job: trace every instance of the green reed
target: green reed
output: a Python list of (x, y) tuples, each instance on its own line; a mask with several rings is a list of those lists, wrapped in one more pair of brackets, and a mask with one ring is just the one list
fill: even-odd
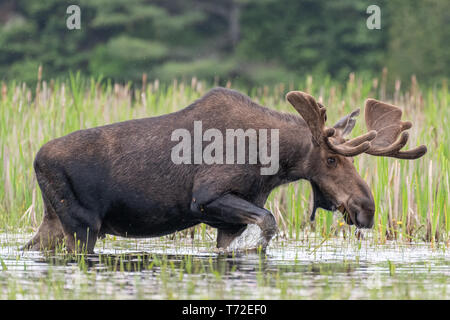
[[(394, 88), (388, 88), (384, 76), (380, 79), (364, 79), (351, 74), (346, 83), (337, 83), (327, 78), (319, 79), (309, 76), (301, 83), (281, 84), (272, 87), (238, 88), (228, 81), (227, 86), (248, 94), (251, 98), (268, 107), (287, 112), (295, 112), (283, 97), (290, 90), (302, 90), (310, 93), (326, 105), (330, 125), (356, 108), (363, 108), (364, 100), (370, 97), (387, 101), (400, 106), (404, 111), (404, 118), (413, 122), (413, 127), (410, 131), (410, 148), (420, 144), (428, 145), (428, 153), (420, 159), (412, 161), (362, 155), (355, 158), (355, 166), (372, 189), (376, 204), (376, 210), (373, 240), (381, 243), (391, 239), (400, 239), (404, 241), (449, 241), (450, 219), (448, 200), (450, 196), (449, 175), (449, 146), (450, 130), (447, 124), (449, 120), (448, 89), (445, 81), (432, 87), (422, 88), (414, 77), (405, 85), (396, 80)], [(45, 142), (77, 130), (136, 118), (149, 117), (169, 113), (183, 108), (201, 96), (215, 85), (194, 78), (189, 81), (174, 81), (169, 84), (155, 80), (150, 82), (144, 77), (141, 84), (123, 84), (101, 79), (85, 78), (78, 74), (70, 74), (67, 81), (56, 80), (42, 81), (39, 77), (36, 89), (15, 81), (1, 84), (0, 111), (0, 176), (3, 182), (0, 186), (0, 229), (30, 231), (38, 226), (42, 218), (42, 203), (33, 170), (33, 160), (36, 153)], [(314, 234), (325, 238), (340, 235), (348, 236), (354, 231), (344, 223), (340, 213), (331, 213), (319, 209), (315, 223), (309, 222), (312, 194), (309, 182), (302, 181), (280, 187), (270, 195), (266, 207), (274, 213), (280, 229), (278, 237), (290, 239), (306, 238)], [(212, 236), (212, 229), (201, 225), (178, 233), (182, 237), (192, 237), (198, 232), (203, 238)], [(366, 131), (361, 115), (353, 134), (358, 135)]]

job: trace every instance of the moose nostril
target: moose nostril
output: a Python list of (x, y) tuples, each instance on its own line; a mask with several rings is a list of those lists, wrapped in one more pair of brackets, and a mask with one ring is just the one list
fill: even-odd
[(353, 218), (357, 227), (362, 228), (370, 228), (373, 226), (374, 222), (375, 205), (373, 199), (370, 197), (353, 197), (349, 199), (348, 204), (349, 211), (354, 213)]

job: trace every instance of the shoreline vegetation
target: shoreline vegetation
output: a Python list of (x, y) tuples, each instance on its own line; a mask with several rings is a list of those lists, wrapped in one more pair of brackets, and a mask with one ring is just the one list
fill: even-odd
[[(290, 90), (300, 90), (310, 93), (326, 106), (330, 122), (335, 122), (342, 116), (358, 107), (363, 109), (365, 99), (374, 98), (398, 105), (403, 111), (403, 120), (410, 120), (415, 124), (410, 131), (409, 148), (425, 143), (429, 151), (424, 157), (414, 161), (392, 159), (363, 155), (355, 158), (356, 169), (372, 189), (376, 205), (375, 223), (371, 238), (376, 244), (396, 239), (405, 242), (443, 242), (449, 245), (450, 216), (448, 202), (450, 196), (449, 173), (449, 150), (450, 130), (447, 124), (449, 120), (448, 89), (446, 80), (431, 86), (421, 86), (413, 75), (409, 83), (395, 82), (394, 88), (388, 85), (386, 68), (379, 77), (368, 78), (351, 73), (346, 82), (336, 82), (327, 77), (307, 76), (304, 81), (259, 87), (234, 86), (233, 81), (221, 82), (206, 82), (195, 78), (165, 82), (148, 79), (144, 73), (141, 83), (117, 83), (100, 78), (87, 78), (72, 72), (66, 80), (42, 80), (42, 68), (38, 68), (38, 80), (34, 88), (17, 81), (1, 82), (0, 102), (0, 176), (3, 182), (0, 186), (0, 229), (4, 232), (31, 232), (38, 227), (42, 218), (43, 208), (32, 165), (35, 154), (43, 144), (50, 140), (80, 129), (88, 128), (131, 119), (156, 116), (176, 111), (188, 105), (218, 84), (243, 92), (262, 105), (280, 111), (296, 113), (285, 100), (285, 94)], [(275, 215), (279, 228), (278, 238), (297, 240), (311, 234), (320, 235), (324, 240), (338, 236), (350, 236), (355, 230), (345, 224), (341, 214), (319, 210), (315, 223), (309, 222), (311, 196), (311, 187), (307, 181), (299, 181), (276, 189), (269, 198), (265, 206)], [(211, 228), (202, 224), (178, 233), (185, 237), (199, 236), (209, 240), (213, 232)], [(354, 130), (354, 136), (365, 132), (364, 118), (360, 115)]]

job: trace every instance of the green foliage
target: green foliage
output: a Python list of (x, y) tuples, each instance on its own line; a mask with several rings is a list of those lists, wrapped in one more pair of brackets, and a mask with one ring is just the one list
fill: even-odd
[[(188, 105), (203, 95), (214, 83), (185, 77), (184, 81), (174, 81), (170, 84), (153, 81), (122, 84), (97, 78), (86, 78), (79, 72), (70, 74), (68, 79), (62, 80), (40, 81), (35, 88), (16, 81), (6, 82), (0, 88), (0, 178), (3, 182), (0, 186), (0, 232), (11, 229), (37, 227), (42, 218), (43, 211), (41, 195), (35, 179), (32, 162), (40, 147), (48, 141), (74, 131), (126, 120), (161, 115), (176, 111)], [(410, 120), (415, 125), (409, 131), (410, 137), (406, 150), (425, 143), (429, 151), (424, 157), (413, 161), (363, 155), (355, 158), (355, 165), (359, 174), (368, 184), (372, 191), (376, 206), (374, 230), (374, 240), (381, 242), (391, 239), (402, 239), (406, 241), (428, 240), (432, 243), (448, 243), (450, 235), (450, 213), (448, 205), (450, 194), (449, 166), (450, 148), (449, 143), (442, 143), (450, 138), (448, 101), (449, 97), (447, 83), (443, 81), (432, 86), (417, 85), (414, 90), (398, 88), (391, 103), (403, 107), (405, 120)], [(294, 85), (277, 84), (246, 88), (230, 82), (231, 87), (249, 95), (252, 99), (270, 108), (284, 112), (295, 112), (284, 99), (288, 90), (303, 89), (320, 98), (327, 107), (327, 115), (330, 125), (365, 102), (367, 96), (381, 99), (386, 89), (384, 83), (364, 79), (357, 74), (343, 84), (328, 77), (311, 77)], [(311, 232), (322, 235), (325, 239), (350, 231), (344, 222), (341, 214), (319, 210), (314, 224), (309, 221), (311, 192), (310, 182), (300, 181), (275, 189), (264, 206), (275, 215), (281, 234), (290, 239), (298, 239)], [(178, 70), (184, 75), (192, 72), (190, 64), (173, 66), (171, 70), (164, 70), (169, 74)], [(199, 64), (194, 67), (207, 72), (216, 64), (218, 68), (226, 68), (218, 61), (211, 60), (203, 66)], [(362, 135), (366, 130), (362, 116), (354, 129), (353, 136)], [(197, 233), (205, 235), (205, 226), (196, 226)], [(187, 235), (193, 230), (183, 230), (182, 234)], [(267, 71), (268, 76), (275, 71)]]
[(264, 5), (256, 5), (244, 13), (243, 20), (248, 22), (243, 27), (243, 38), (247, 40), (242, 42), (239, 48), (242, 57), (257, 57), (261, 59), (268, 59), (300, 74), (311, 73), (329, 73), (340, 78), (346, 78), (351, 71), (358, 70), (379, 70), (381, 66), (380, 52), (384, 49), (385, 39), (382, 32), (367, 29), (365, 10), (370, 3), (366, 1), (306, 1), (284, 0), (285, 5), (281, 5), (277, 2), (269, 2)]
[(156, 74), (163, 80), (169, 81), (174, 78), (182, 78), (189, 79), (193, 77), (197, 77), (204, 79), (212, 76), (224, 78), (229, 74), (234, 66), (234, 61), (230, 60), (220, 60), (212, 58), (204, 59), (186, 62), (167, 62), (161, 67), (157, 69)]
[[(449, 76), (450, 68), (449, 28), (445, 28), (449, 17), (450, 2), (443, 0), (415, 0), (411, 1), (393, 0), (340, 0), (336, 1), (320, 0), (128, 0), (48, 0), (44, 1), (7, 0), (0, 2), (0, 73), (3, 80), (36, 81), (36, 70), (40, 64), (44, 67), (44, 77), (53, 78), (66, 77), (69, 70), (80, 70), (94, 76), (100, 75), (120, 81), (139, 80), (144, 72), (151, 78), (189, 77), (193, 75), (207, 79), (238, 79), (244, 83), (256, 84), (298, 81), (303, 80), (307, 74), (329, 75), (340, 80), (346, 79), (351, 71), (373, 75), (387, 65), (392, 74), (406, 80), (414, 73), (423, 81), (430, 81)], [(81, 7), (81, 30), (68, 30), (66, 26), (67, 7), (73, 3)], [(366, 25), (368, 5), (377, 4), (381, 9), (381, 30), (369, 30)]]
[(402, 78), (415, 74), (421, 78), (438, 78), (444, 76), (448, 77), (450, 73), (450, 30), (448, 27), (450, 16), (450, 4), (448, 1), (432, 0), (417, 0), (409, 1), (395, 0), (389, 3), (389, 11), (396, 10), (397, 13), (395, 19), (391, 19), (389, 48), (388, 67)]

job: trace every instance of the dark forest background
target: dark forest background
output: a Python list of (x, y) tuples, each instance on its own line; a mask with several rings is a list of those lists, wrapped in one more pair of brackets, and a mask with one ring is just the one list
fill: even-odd
[[(152, 79), (166, 80), (196, 76), (203, 79), (231, 79), (250, 84), (257, 84), (296, 80), (311, 74), (330, 77), (338, 80), (345, 79), (353, 71), (370, 76), (379, 73), (385, 67), (398, 79), (408, 79), (414, 74), (423, 82), (437, 81), (450, 75), (450, 1), (446, 0), (243, 0), (35, 0), (1, 0), (0, 5), (0, 80), (35, 81), (39, 65), (43, 66), (45, 78), (66, 77), (70, 70), (97, 77), (101, 76), (119, 81), (138, 81), (144, 72)], [(81, 30), (68, 30), (66, 26), (67, 6), (77, 4), (81, 9)], [(381, 9), (381, 30), (370, 30), (366, 27), (367, 7), (376, 3)]]

